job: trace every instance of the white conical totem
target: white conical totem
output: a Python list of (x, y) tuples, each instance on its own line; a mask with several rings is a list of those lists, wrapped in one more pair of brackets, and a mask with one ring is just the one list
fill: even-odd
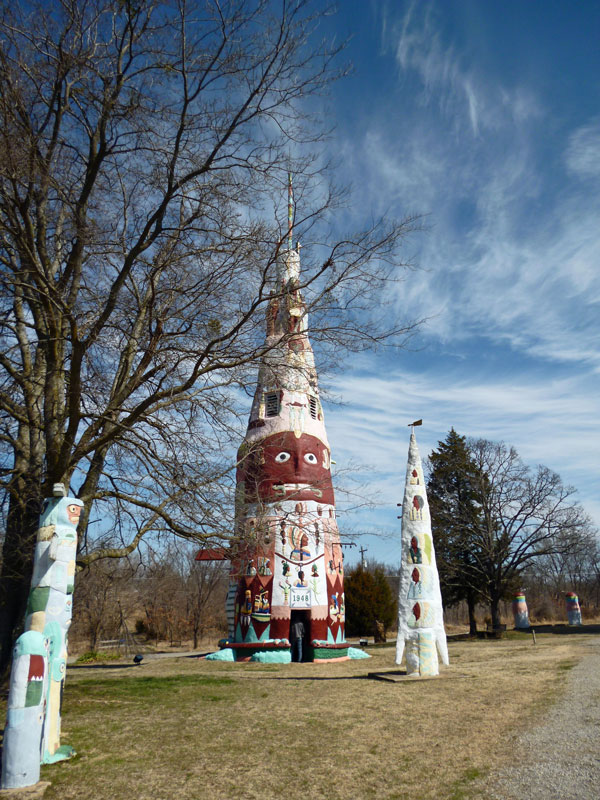
[(400, 575), (398, 629), (396, 663), (400, 664), (406, 648), (407, 675), (429, 676), (438, 674), (438, 653), (444, 665), (449, 663), (446, 637), (443, 622), (442, 602), (431, 529), (431, 523), (421, 461), (413, 430), (410, 439), (405, 489), (402, 508), (402, 555)]

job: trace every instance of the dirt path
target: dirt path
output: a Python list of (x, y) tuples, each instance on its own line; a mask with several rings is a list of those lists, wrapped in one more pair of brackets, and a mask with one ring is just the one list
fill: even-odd
[(565, 693), (537, 726), (519, 735), (515, 744), (515, 766), (492, 773), (481, 786), (477, 798), (488, 800), (596, 800), (600, 795), (600, 636), (586, 644), (586, 654), (582, 660), (568, 675)]

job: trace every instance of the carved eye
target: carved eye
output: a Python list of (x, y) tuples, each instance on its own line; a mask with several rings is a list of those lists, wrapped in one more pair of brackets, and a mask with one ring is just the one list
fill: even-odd
[(310, 464), (317, 464), (318, 462), (317, 457), (312, 453), (306, 453), (304, 456), (305, 463), (306, 462)]
[(274, 460), (278, 463), (282, 463), (287, 462), (290, 458), (291, 457), (289, 453), (284, 451), (279, 453), (278, 453)]

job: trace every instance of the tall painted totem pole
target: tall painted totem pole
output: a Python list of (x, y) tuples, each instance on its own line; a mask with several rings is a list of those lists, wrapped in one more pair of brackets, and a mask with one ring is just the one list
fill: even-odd
[(41, 763), (51, 763), (71, 757), (75, 753), (70, 746), (60, 746), (61, 705), (66, 670), (68, 629), (71, 623), (77, 541), (76, 529), (83, 504), (79, 499), (65, 496), (63, 484), (55, 484), (55, 496), (46, 500), (39, 521), (31, 587), (26, 612), (25, 631), (19, 638), (14, 649), (3, 750), (1, 785), (3, 789), (21, 788), (38, 783)]
[(402, 506), (402, 552), (400, 574), (398, 630), (396, 656), (396, 663), (400, 665), (405, 649), (407, 673), (414, 676), (431, 676), (439, 674), (437, 650), (443, 663), (449, 664), (439, 579), (431, 530), (431, 522), (421, 461), (413, 428), (410, 439), (404, 496)]
[(230, 556), (232, 585), (229, 597), (232, 637), (224, 646), (233, 648), (237, 660), (246, 660), (260, 653), (270, 653), (270, 660), (289, 660), (291, 630), (296, 622), (304, 623), (305, 660), (323, 660), (346, 657), (343, 565), (330, 469), (331, 459), (320, 400), (313, 352), (308, 337), (306, 308), (300, 289), (300, 256), (291, 243), (291, 201), (288, 248), (281, 253), (277, 263), (276, 288), (267, 310), (267, 352), (261, 365), (246, 435), (238, 453), (235, 537)]

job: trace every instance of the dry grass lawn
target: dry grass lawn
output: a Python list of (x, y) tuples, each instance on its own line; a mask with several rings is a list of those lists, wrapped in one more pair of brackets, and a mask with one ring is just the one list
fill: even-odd
[(535, 647), (529, 634), (512, 634), (508, 640), (450, 642), (451, 664), (435, 679), (386, 682), (368, 679), (368, 672), (395, 671), (393, 647), (372, 650), (373, 658), (336, 664), (231, 664), (176, 657), (147, 663), (140, 667), (69, 668), (65, 694), (62, 743), (72, 744), (79, 753), (73, 761), (42, 768), (42, 779), (52, 781), (46, 800), (126, 800), (171, 800), (175, 798), (218, 800), (293, 797), (309, 800), (350, 800), (356, 798), (457, 800), (470, 797), (472, 781), (510, 757), (511, 739), (559, 693), (567, 671), (585, 653), (589, 635), (539, 636)]

